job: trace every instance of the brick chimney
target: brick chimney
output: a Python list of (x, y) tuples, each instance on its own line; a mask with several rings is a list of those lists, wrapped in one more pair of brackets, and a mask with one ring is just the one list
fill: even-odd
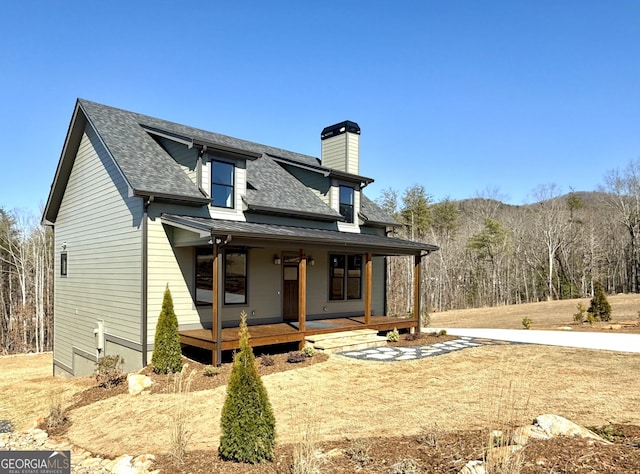
[(321, 137), (322, 145), (321, 154), (322, 166), (340, 171), (358, 175), (359, 173), (359, 144), (360, 128), (357, 123), (350, 121), (343, 121), (343, 122), (327, 127), (322, 130)]

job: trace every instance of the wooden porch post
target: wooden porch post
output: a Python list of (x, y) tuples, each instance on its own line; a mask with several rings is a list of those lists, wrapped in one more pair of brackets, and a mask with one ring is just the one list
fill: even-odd
[(219, 323), (219, 273), (218, 264), (219, 260), (218, 255), (218, 245), (214, 236), (212, 236), (213, 243), (212, 284), (212, 338), (214, 345), (214, 349), (212, 352), (212, 366), (218, 366), (221, 361), (221, 329)]
[(416, 332), (419, 333), (421, 332), (421, 326), (420, 309), (421, 311), (420, 298), (421, 293), (420, 290), (420, 274), (421, 266), (420, 268), (421, 259), (421, 255), (415, 255), (414, 259), (414, 317), (417, 325), (416, 328)]
[[(306, 271), (307, 258), (303, 250), (301, 248), (298, 266), (298, 323), (299, 331), (303, 334), (306, 329), (306, 305), (307, 269)], [(300, 349), (301, 349), (305, 346), (304, 336), (299, 345)]]
[(365, 276), (364, 315), (365, 325), (369, 327), (371, 320), (371, 313), (372, 291), (372, 262), (371, 253), (366, 253), (365, 258)]

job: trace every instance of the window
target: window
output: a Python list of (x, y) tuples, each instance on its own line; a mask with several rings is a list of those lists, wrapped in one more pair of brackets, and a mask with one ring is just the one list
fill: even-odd
[(247, 277), (247, 250), (239, 250), (235, 251), (226, 251), (224, 255), (224, 304), (246, 304), (247, 300), (247, 293), (246, 289)]
[(362, 265), (362, 256), (358, 255), (330, 255), (330, 289), (329, 300), (342, 300), (361, 299)]
[(348, 186), (344, 186), (340, 185), (339, 188), (339, 211), (342, 216), (345, 217), (346, 222), (350, 223), (354, 223), (354, 188)]
[(67, 276), (68, 264), (68, 259), (67, 254), (66, 252), (62, 252), (60, 256), (60, 275), (63, 276)]
[[(243, 249), (235, 250), (228, 249), (223, 253), (223, 268), (222, 283), (224, 286), (224, 296), (223, 300), (224, 304), (246, 304), (247, 300), (247, 251)], [(212, 286), (213, 288), (213, 253), (211, 248), (196, 248), (196, 304), (203, 305), (211, 305), (213, 301)]]
[(212, 174), (211, 197), (213, 206), (217, 207), (230, 208), (234, 208), (234, 165), (230, 163), (216, 160), (211, 161)]
[(196, 304), (212, 304), (213, 300), (212, 294), (213, 278), (213, 253), (211, 248), (196, 248)]

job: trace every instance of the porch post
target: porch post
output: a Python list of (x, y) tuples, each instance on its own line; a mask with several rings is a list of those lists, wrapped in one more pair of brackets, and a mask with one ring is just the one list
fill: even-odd
[[(306, 272), (307, 256), (301, 248), (298, 269), (298, 323), (299, 331), (303, 333), (306, 329), (306, 291), (307, 283), (306, 285), (307, 276)], [(305, 345), (304, 337), (300, 342), (300, 349)]]
[(218, 366), (221, 361), (221, 328), (219, 324), (219, 273), (218, 264), (219, 260), (218, 255), (219, 251), (215, 236), (212, 236), (213, 245), (212, 249), (213, 253), (212, 274), (212, 340), (214, 344), (214, 349), (212, 352), (212, 366)]
[(365, 284), (364, 307), (364, 317), (365, 325), (369, 327), (371, 320), (371, 313), (372, 291), (372, 262), (371, 253), (366, 253), (365, 258)]
[(421, 261), (421, 255), (415, 255), (414, 258), (414, 316), (416, 323), (416, 332), (419, 333), (421, 332), (421, 327), (420, 312), (421, 308), (420, 299), (421, 292), (420, 291), (420, 275), (421, 269), (420, 265)]

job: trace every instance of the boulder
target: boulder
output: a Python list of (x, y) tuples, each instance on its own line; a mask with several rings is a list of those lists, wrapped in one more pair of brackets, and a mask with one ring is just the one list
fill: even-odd
[(143, 390), (149, 388), (153, 383), (151, 379), (147, 376), (141, 374), (131, 373), (127, 375), (128, 390), (130, 395), (133, 396), (140, 394)]
[(591, 431), (560, 416), (551, 414), (537, 416), (532, 425), (517, 428), (512, 432), (511, 440), (512, 444), (525, 445), (529, 439), (550, 439), (559, 436), (576, 436), (596, 440), (606, 444), (612, 444)]

